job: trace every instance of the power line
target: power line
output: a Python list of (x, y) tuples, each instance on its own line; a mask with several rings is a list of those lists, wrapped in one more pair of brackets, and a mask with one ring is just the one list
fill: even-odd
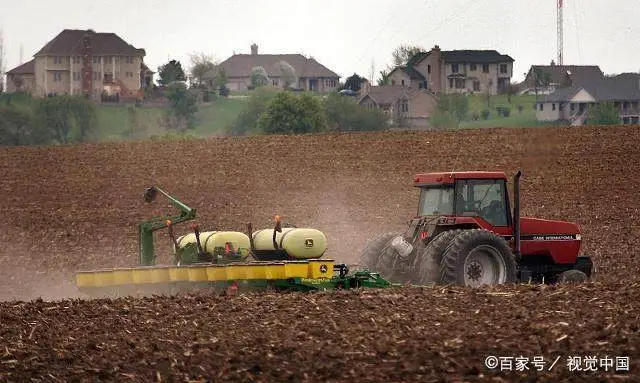
[(439, 24), (434, 28), (426, 32), (417, 39), (422, 40), (428, 35), (440, 29), (444, 24), (449, 22), (455, 18), (463, 16), (465, 13), (464, 11), (468, 12), (471, 9), (467, 7), (473, 2), (475, 6), (480, 3), (476, 0), (469, 0), (462, 5), (459, 10), (452, 10), (451, 16), (445, 19)]
[(366, 53), (368, 53), (373, 44), (374, 44), (380, 35), (381, 32), (394, 20), (395, 20), (400, 13), (397, 11), (404, 11), (403, 7), (397, 7), (395, 2), (392, 2), (390, 5), (395, 6), (396, 12), (392, 14), (382, 26), (378, 28), (377, 32), (369, 43), (364, 49), (358, 56), (358, 60), (357, 64), (360, 64), (365, 56)]

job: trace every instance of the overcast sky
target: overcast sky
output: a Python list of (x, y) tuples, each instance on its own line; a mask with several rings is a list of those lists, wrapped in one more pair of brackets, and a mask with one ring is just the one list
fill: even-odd
[[(99, 32), (115, 32), (133, 46), (146, 49), (145, 62), (154, 70), (170, 58), (180, 59), (187, 68), (190, 53), (203, 52), (223, 61), (234, 53), (249, 53), (251, 43), (257, 43), (261, 53), (301, 53), (314, 58), (344, 78), (355, 72), (370, 78), (372, 63), (375, 68), (375, 76), (390, 63), (392, 49), (402, 44), (418, 45), (428, 49), (437, 44), (444, 50), (467, 49), (495, 49), (514, 58), (514, 81), (520, 81), (531, 64), (548, 64), (557, 57), (556, 30), (556, 0), (219, 0), (55, 0), (0, 0), (0, 26), (3, 30), (6, 54), (6, 66), (10, 69), (20, 64), (20, 48), (22, 44), (24, 62), (63, 29), (93, 29)], [(605, 73), (636, 72), (640, 70), (640, 28), (638, 24), (640, 0), (564, 0), (564, 64), (599, 65)]]

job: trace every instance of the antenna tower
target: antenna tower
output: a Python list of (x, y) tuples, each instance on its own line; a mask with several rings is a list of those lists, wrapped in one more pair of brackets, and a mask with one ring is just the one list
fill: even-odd
[(563, 65), (563, 0), (557, 0), (557, 29), (558, 61), (558, 65)]

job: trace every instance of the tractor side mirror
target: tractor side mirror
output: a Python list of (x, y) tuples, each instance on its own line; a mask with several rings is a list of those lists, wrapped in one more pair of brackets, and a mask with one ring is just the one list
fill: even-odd
[(147, 188), (144, 193), (144, 197), (143, 197), (145, 202), (150, 203), (154, 201), (156, 199), (158, 191), (157, 190), (155, 187), (150, 187), (152, 188)]

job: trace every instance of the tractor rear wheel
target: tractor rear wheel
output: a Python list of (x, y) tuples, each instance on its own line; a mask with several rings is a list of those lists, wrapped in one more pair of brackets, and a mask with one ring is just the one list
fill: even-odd
[(370, 241), (362, 252), (358, 263), (361, 268), (365, 268), (371, 271), (379, 273), (385, 279), (390, 280), (394, 274), (394, 266), (398, 259), (399, 255), (392, 247), (390, 244), (392, 239), (402, 235), (401, 233), (385, 233)]
[(444, 254), (440, 267), (440, 282), (444, 284), (456, 284), (465, 286), (476, 287), (484, 285), (495, 285), (516, 282), (516, 264), (511, 249), (503, 238), (491, 232), (481, 229), (464, 230), (452, 240), (451, 244)]
[(422, 250), (417, 258), (417, 262), (415, 266), (416, 273), (415, 280), (419, 285), (425, 285), (437, 283), (440, 278), (440, 265), (442, 261), (443, 255), (452, 243), (452, 241), (456, 236), (462, 232), (462, 229), (453, 229), (437, 234)]
[(583, 272), (579, 270), (575, 269), (571, 269), (563, 272), (559, 275), (558, 280), (559, 283), (580, 283), (584, 282), (588, 280), (588, 276)]

